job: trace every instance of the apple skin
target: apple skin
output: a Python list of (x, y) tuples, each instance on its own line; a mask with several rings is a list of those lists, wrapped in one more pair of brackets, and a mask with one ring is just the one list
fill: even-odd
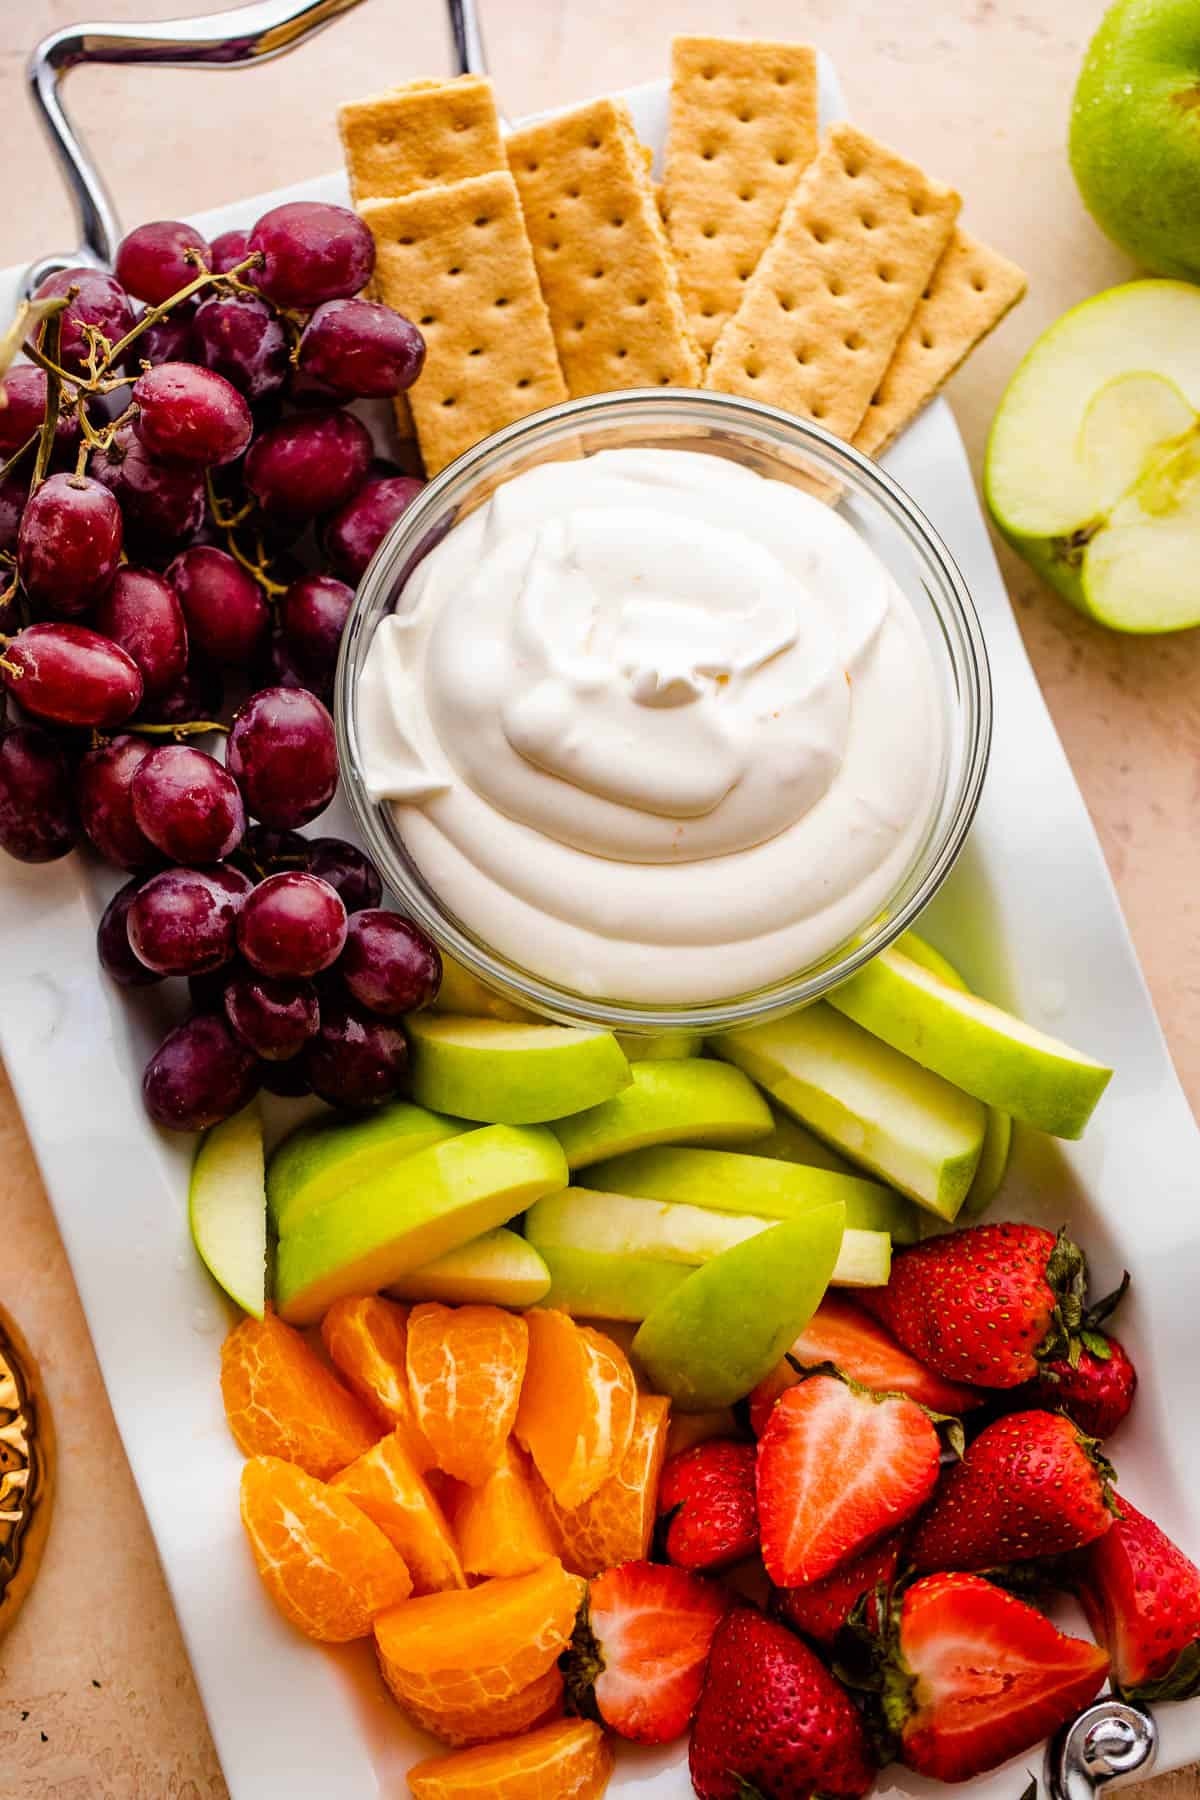
[(770, 1133), (773, 1121), (763, 1096), (743, 1072), (713, 1060), (695, 1058), (650, 1060), (633, 1064), (630, 1084), (610, 1100), (552, 1124), (572, 1170), (648, 1145), (681, 1142), (697, 1144), (743, 1144)]
[(657, 1060), (674, 1060), (699, 1056), (703, 1046), (703, 1034), (698, 1031), (682, 1028), (655, 1034), (617, 1033), (618, 1042), (630, 1062)]
[(1148, 271), (1162, 275), (1200, 281), (1200, 213), (1196, 199), (1200, 186), (1200, 11), (1192, 0), (1117, 0), (1106, 13), (1089, 46), (1075, 90), (1070, 119), (1069, 155), (1082, 198), (1102, 230)]
[(194, 1158), (189, 1191), (189, 1221), (195, 1248), (218, 1284), (244, 1311), (261, 1320), (264, 1316), (266, 1297), (267, 1213), (265, 1189), (262, 1121), (257, 1100), (237, 1114), (210, 1129), (202, 1136)]
[(612, 1032), (425, 1012), (407, 1016), (404, 1027), (409, 1041), (412, 1098), (431, 1110), (482, 1123), (521, 1125), (558, 1120), (604, 1102), (631, 1083), (630, 1067)]
[(430, 1146), (309, 1210), (294, 1231), (280, 1238), (276, 1259), (275, 1298), (280, 1316), (294, 1324), (311, 1324), (339, 1297), (378, 1291), (522, 1213), (539, 1199), (566, 1186), (569, 1174), (558, 1141), (543, 1127), (485, 1126)]
[(514, 1230), (499, 1227), (412, 1271), (389, 1287), (390, 1296), (406, 1302), (437, 1301), (450, 1305), (485, 1304), (521, 1309), (540, 1303), (549, 1290), (551, 1277), (544, 1261), (532, 1244)]
[(536, 1015), (516, 1005), (486, 986), (446, 952), (442, 950), (442, 978), (438, 993), (431, 1004), (433, 1011), (475, 1017), (486, 1017), (509, 1022), (536, 1022)]
[(311, 1207), (365, 1180), (402, 1158), (470, 1129), (466, 1122), (428, 1111), (405, 1101), (394, 1101), (361, 1118), (348, 1120), (326, 1115), (301, 1125), (278, 1145), (267, 1167), (267, 1198), (272, 1222), (280, 1236), (292, 1231)]
[(727, 1251), (694, 1272), (647, 1315), (634, 1340), (633, 1354), (654, 1392), (667, 1395), (682, 1412), (704, 1412), (735, 1404), (774, 1368), (813, 1315), (825, 1291), (840, 1251), (845, 1210), (836, 1203), (774, 1226)]

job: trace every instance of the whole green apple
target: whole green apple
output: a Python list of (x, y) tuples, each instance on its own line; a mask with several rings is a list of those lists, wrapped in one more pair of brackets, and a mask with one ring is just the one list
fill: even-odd
[(1070, 124), (1070, 160), (1083, 198), (1101, 228), (1148, 271), (1195, 280), (1200, 279), (1200, 11), (1197, 0), (1114, 0), (1091, 43), (1075, 91)]

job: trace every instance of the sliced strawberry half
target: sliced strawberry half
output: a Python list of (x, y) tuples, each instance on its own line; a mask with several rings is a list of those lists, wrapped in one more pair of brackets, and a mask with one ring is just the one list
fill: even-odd
[(1111, 1655), (1113, 1688), (1129, 1700), (1152, 1702), (1190, 1698), (1200, 1692), (1200, 1571), (1159, 1527), (1122, 1496), (1114, 1497), (1118, 1513), (1110, 1529), (1078, 1557), (1078, 1594), (1092, 1630)]
[(624, 1737), (643, 1743), (663, 1743), (685, 1732), (698, 1703), (713, 1635), (734, 1600), (715, 1582), (668, 1565), (632, 1560), (609, 1570), (592, 1582), (566, 1661), (566, 1691), (575, 1710), (597, 1718)]
[(940, 1439), (928, 1412), (908, 1398), (877, 1396), (830, 1375), (814, 1375), (778, 1399), (759, 1443), (756, 1478), (761, 1548), (768, 1574), (777, 1587), (791, 1588), (817, 1581), (913, 1516), (928, 1499), (939, 1477)]
[(853, 1303), (835, 1296), (826, 1296), (784, 1361), (753, 1390), (749, 1401), (751, 1425), (756, 1436), (761, 1436), (778, 1396), (802, 1380), (802, 1369), (831, 1364), (842, 1374), (874, 1392), (903, 1394), (938, 1413), (959, 1414), (981, 1405), (986, 1396), (974, 1388), (943, 1379), (902, 1348), (888, 1330)]
[(889, 1721), (899, 1733), (902, 1760), (916, 1772), (948, 1782), (968, 1779), (1038, 1744), (1092, 1699), (1108, 1674), (1108, 1657), (1100, 1647), (1061, 1632), (1037, 1610), (979, 1576), (955, 1573), (925, 1577), (907, 1590), (899, 1607), (897, 1659), (890, 1672), (886, 1703)]

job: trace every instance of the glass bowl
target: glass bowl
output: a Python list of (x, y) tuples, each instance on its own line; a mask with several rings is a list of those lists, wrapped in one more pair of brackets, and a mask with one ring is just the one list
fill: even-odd
[[(342, 780), (368, 851), (402, 909), (471, 974), (511, 1003), (553, 1020), (602, 1026), (628, 1033), (657, 1033), (685, 1028), (712, 1034), (777, 1017), (813, 1001), (840, 983), (912, 925), (951, 870), (973, 820), (986, 769), (991, 734), (991, 688), (983, 635), (968, 591), (944, 544), (917, 506), (881, 468), (818, 426), (769, 406), (717, 393), (663, 388), (603, 394), (572, 401), (522, 419), (477, 445), (431, 481), (381, 544), (364, 576), (343, 639), (336, 681), (335, 711)], [(575, 992), (509, 960), (448, 910), (409, 854), (389, 804), (372, 801), (363, 778), (358, 697), (360, 676), (377, 625), (402, 605), (411, 572), (459, 519), (484, 502), (500, 484), (532, 466), (616, 447), (679, 448), (734, 459), (761, 474), (832, 495), (843, 515), (870, 544), (908, 597), (926, 634), (943, 718), (943, 751), (938, 794), (924, 838), (888, 904), (824, 958), (752, 993), (685, 1004), (651, 1004)]]

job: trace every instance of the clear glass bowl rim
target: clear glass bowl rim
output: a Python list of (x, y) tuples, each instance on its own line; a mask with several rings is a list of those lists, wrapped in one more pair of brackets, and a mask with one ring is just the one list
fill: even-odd
[[(334, 714), (343, 787), (369, 854), (401, 907), (471, 974), (509, 1002), (551, 1020), (641, 1034), (691, 1029), (710, 1034), (765, 1022), (813, 1002), (856, 972), (914, 924), (953, 867), (973, 822), (987, 769), (992, 727), (992, 689), (985, 640), (969, 589), (942, 539), (922, 510), (884, 469), (815, 423), (754, 400), (699, 390), (652, 387), (581, 397), (524, 417), (476, 444), (432, 479), (383, 539), (363, 577), (344, 632), (335, 681)], [(898, 530), (924, 571), (927, 595), (952, 646), (964, 743), (958, 791), (948, 823), (925, 849), (913, 891), (865, 941), (851, 944), (816, 966), (749, 995), (686, 1005), (644, 1004), (583, 996), (522, 968), (484, 944), (446, 911), (409, 862), (386, 804), (371, 801), (361, 774), (355, 705), (357, 682), (375, 627), (394, 601), (398, 577), (434, 522), (471, 495), (481, 480), (498, 475), (510, 461), (569, 437), (574, 429), (640, 425), (652, 432), (668, 425), (759, 437), (775, 451), (804, 453), (847, 488), (875, 503)]]

